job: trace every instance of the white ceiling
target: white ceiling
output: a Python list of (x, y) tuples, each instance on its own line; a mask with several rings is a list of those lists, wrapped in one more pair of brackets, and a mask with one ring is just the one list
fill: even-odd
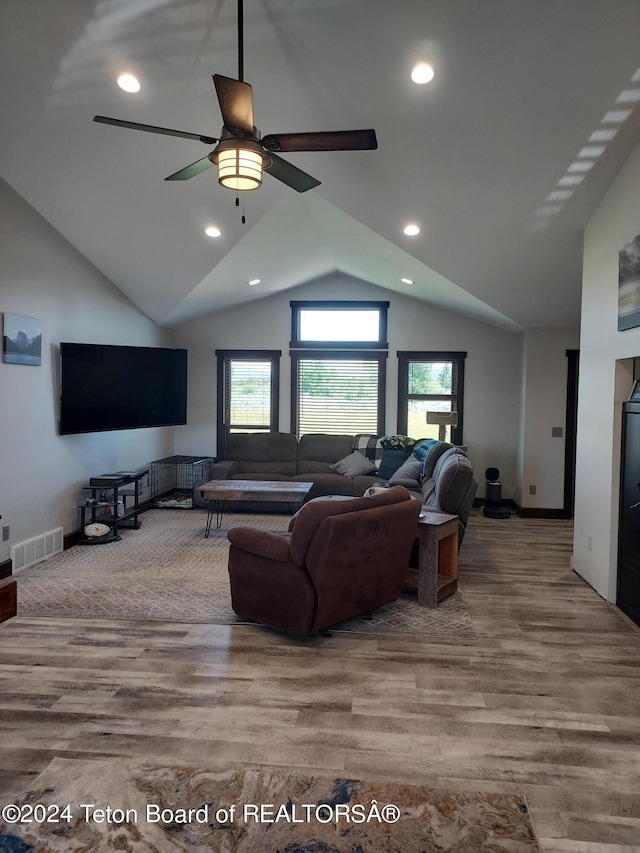
[[(297, 153), (283, 156), (321, 181), (319, 188), (301, 195), (266, 174), (262, 188), (244, 196), (245, 225), (233, 193), (218, 185), (214, 168), (185, 182), (164, 182), (165, 177), (210, 152), (202, 143), (93, 123), (94, 114), (218, 136), (221, 122), (211, 74), (237, 77), (236, 0), (0, 0), (0, 175), (153, 320), (168, 326), (337, 271), (509, 328), (579, 325), (582, 230), (640, 135), (640, 1), (628, 0), (245, 0), (245, 80), (253, 85), (255, 120), (262, 133), (375, 128), (380, 146), (376, 151)], [(408, 75), (417, 58), (431, 60), (437, 74), (431, 85), (415, 86)], [(579, 156), (595, 131), (618, 131), (599, 156)], [(114, 83), (121, 70), (133, 70), (143, 83), (141, 93), (127, 96)], [(423, 228), (417, 239), (403, 236), (401, 227), (411, 219)], [(202, 234), (209, 223), (223, 230), (217, 241)], [(609, 121), (608, 112), (629, 111), (625, 121)], [(550, 193), (573, 189), (570, 199), (549, 199)], [(563, 180), (582, 176), (581, 183), (566, 187)], [(262, 284), (250, 289), (246, 281), (256, 276)], [(410, 287), (399, 282), (404, 275), (416, 281)]]

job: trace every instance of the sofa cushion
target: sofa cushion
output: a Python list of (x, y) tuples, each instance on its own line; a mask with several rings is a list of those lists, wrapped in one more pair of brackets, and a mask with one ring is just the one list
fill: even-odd
[(351, 486), (351, 493), (353, 496), (360, 497), (364, 496), (368, 489), (377, 486), (388, 487), (388, 481), (377, 476), (376, 472), (372, 472), (371, 474), (357, 476), (349, 479)]
[(278, 481), (290, 481), (293, 477), (287, 474), (277, 473), (278, 469), (274, 470), (263, 470), (265, 469), (256, 470), (260, 463), (246, 463), (244, 467), (247, 470), (236, 470), (230, 475), (229, 479), (234, 480)]
[(375, 464), (369, 459), (357, 450), (353, 452), (331, 465), (330, 468), (337, 473), (350, 477), (366, 474), (375, 470)]
[(305, 502), (316, 497), (327, 495), (351, 495), (353, 479), (330, 471), (324, 472), (310, 472), (303, 474), (297, 474), (288, 479), (294, 482), (312, 482), (313, 486), (305, 497)]
[[(236, 460), (240, 465), (235, 470), (241, 473), (252, 471), (267, 473), (271, 471), (283, 474), (295, 474), (298, 455), (298, 440), (295, 435), (287, 432), (231, 432), (227, 437), (225, 445), (225, 459)], [(257, 465), (246, 463), (258, 463)]]
[[(338, 434), (334, 435), (328, 434), (309, 434), (302, 435), (298, 443), (297, 458), (299, 464), (303, 461), (309, 461), (324, 462), (332, 464), (346, 456), (352, 452), (354, 439), (353, 435)], [(296, 473), (302, 473), (299, 466)]]

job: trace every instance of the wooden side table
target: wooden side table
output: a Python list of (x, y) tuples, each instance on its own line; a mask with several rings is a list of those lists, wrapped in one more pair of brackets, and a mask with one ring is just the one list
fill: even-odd
[(418, 605), (435, 609), (439, 602), (455, 592), (457, 588), (458, 564), (458, 516), (425, 510), (419, 521)]

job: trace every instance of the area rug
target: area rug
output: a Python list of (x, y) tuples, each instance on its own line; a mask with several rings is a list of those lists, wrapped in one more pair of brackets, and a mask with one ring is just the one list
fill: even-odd
[[(11, 808), (3, 810), (4, 822), (0, 821), (0, 850), (46, 853), (105, 853), (117, 850), (147, 853), (223, 851), (229, 853), (451, 853), (540, 853), (525, 799), (517, 794), (490, 793), (293, 774), (276, 770), (219, 769), (119, 759), (83, 760), (55, 758)], [(36, 803), (43, 815), (56, 813), (56, 822), (45, 820), (20, 821)]]
[[(226, 533), (233, 526), (249, 526), (264, 530), (285, 531), (290, 517), (282, 515), (225, 513), (223, 528), (212, 529), (208, 540), (204, 536), (206, 512), (198, 509), (153, 509), (141, 515), (142, 525), (139, 530), (122, 530), (121, 541), (92, 545), (79, 545), (18, 573), (18, 616), (100, 618), (220, 624), (235, 624), (242, 621), (232, 611), (227, 567), (229, 543)], [(461, 639), (475, 637), (468, 612), (460, 593), (452, 596), (435, 609), (419, 608), (415, 592), (408, 591), (398, 601), (377, 610), (371, 620), (357, 618), (332, 629), (359, 633), (411, 635)]]

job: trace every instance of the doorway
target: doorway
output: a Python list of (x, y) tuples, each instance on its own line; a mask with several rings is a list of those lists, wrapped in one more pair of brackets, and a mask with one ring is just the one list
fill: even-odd
[(619, 539), (616, 605), (637, 624), (640, 625), (640, 392), (637, 385), (630, 401), (623, 404), (622, 415), (622, 446), (619, 524)]

